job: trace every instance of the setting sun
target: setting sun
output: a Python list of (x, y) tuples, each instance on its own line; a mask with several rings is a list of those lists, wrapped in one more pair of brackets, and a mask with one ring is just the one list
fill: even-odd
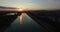
[(23, 9), (19, 9), (19, 11), (23, 11)]
[(18, 12), (22, 12), (24, 10), (20, 8), (19, 7)]
[(23, 12), (23, 9), (20, 8), (16, 10), (19, 12)]

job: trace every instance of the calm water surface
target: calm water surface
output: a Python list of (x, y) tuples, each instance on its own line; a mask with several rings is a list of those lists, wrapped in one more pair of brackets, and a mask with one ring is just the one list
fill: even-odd
[[(17, 19), (6, 30), (5, 32), (48, 32), (44, 30), (43, 28), (35, 22), (32, 18), (29, 17), (27, 14), (24, 13), (22, 13), (22, 15), (20, 17), (18, 16)], [(20, 18), (20, 19), (19, 19)]]

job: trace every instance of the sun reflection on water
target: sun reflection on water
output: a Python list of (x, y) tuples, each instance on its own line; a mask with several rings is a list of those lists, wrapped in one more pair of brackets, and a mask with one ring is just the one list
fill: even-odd
[(20, 20), (20, 24), (22, 24), (22, 15), (21, 13)]

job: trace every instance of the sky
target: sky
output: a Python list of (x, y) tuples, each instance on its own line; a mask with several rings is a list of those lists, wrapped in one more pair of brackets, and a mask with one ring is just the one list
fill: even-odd
[(0, 6), (12, 7), (21, 8), (27, 10), (40, 10), (45, 9), (43, 10), (47, 9), (47, 10), (51, 9), (49, 10), (54, 9), (60, 9), (60, 0), (0, 0)]

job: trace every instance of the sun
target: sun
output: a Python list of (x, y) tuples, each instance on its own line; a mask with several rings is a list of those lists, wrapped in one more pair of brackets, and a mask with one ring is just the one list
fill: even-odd
[(20, 8), (19, 7), (18, 12), (22, 12), (24, 10)]
[(23, 11), (23, 9), (19, 9), (19, 11)]

